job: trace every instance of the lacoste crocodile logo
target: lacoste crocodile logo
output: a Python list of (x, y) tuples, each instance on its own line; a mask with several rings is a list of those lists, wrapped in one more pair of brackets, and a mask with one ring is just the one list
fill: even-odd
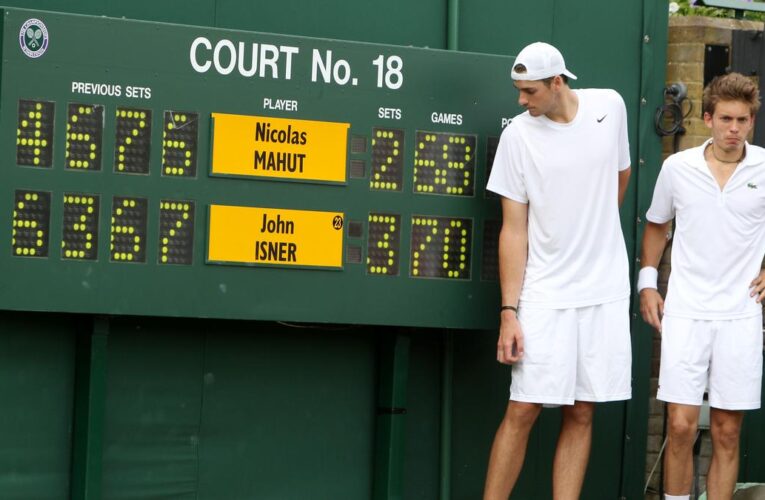
[(758, 186), (756, 184), (749, 182), (751, 183), (747, 183), (747, 187), (751, 189), (758, 189)]

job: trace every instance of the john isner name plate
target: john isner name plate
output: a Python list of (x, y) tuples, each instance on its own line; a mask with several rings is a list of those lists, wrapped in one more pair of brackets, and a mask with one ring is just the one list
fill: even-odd
[(219, 205), (211, 205), (209, 221), (208, 263), (225, 263), (330, 268), (342, 268), (344, 213), (337, 212), (312, 211)]

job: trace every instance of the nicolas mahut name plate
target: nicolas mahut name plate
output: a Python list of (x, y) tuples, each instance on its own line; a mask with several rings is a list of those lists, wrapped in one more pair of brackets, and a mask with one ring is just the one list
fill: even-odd
[(342, 183), (346, 182), (347, 147), (349, 123), (344, 123), (213, 113), (212, 175), (255, 177), (301, 181), (312, 181)]

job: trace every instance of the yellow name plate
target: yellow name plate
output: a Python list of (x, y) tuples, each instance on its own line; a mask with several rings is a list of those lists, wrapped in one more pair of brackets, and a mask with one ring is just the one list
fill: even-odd
[(274, 178), (307, 181), (346, 182), (347, 146), (349, 123), (326, 122), (253, 116), (212, 113), (213, 127), (211, 174)]
[(209, 216), (208, 249), (208, 262), (219, 263), (235, 263), (328, 268), (342, 268), (342, 262), (344, 214), (340, 212), (311, 211), (216, 205), (211, 205)]

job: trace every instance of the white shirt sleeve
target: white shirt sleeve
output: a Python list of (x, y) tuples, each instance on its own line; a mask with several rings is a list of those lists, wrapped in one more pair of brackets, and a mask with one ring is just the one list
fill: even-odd
[(527, 205), (528, 199), (523, 172), (523, 164), (519, 141), (510, 135), (509, 125), (502, 134), (495, 156), (492, 170), (487, 185), (487, 190), (494, 192), (504, 197)]
[(659, 224), (665, 223), (673, 219), (675, 215), (675, 211), (671, 178), (671, 167), (665, 162), (660, 171), (655, 187), (651, 204), (646, 214), (646, 218), (651, 222)]
[(620, 121), (618, 138), (619, 144), (618, 160), (619, 162), (618, 167), (619, 171), (625, 170), (631, 166), (629, 141), (628, 134), (628, 117), (625, 103), (621, 96), (617, 92)]

